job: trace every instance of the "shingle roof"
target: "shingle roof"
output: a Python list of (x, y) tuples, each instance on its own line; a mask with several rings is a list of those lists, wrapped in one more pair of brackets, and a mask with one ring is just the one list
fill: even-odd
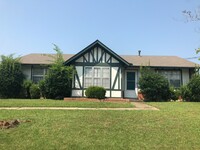
[[(195, 67), (195, 63), (192, 62), (182, 58), (175, 56), (145, 56), (127, 55), (118, 55), (120, 56), (128, 62), (132, 64), (134, 65), (132, 66), (143, 66), (162, 67), (180, 67), (193, 68)], [(49, 55), (55, 56), (55, 54), (30, 54), (22, 57), (21, 58), (21, 63), (24, 64), (51, 64), (53, 59)], [(75, 56), (72, 54), (63, 54), (64, 59), (65, 61), (69, 59), (73, 56)]]
[[(55, 56), (55, 54), (27, 54), (29, 55), (22, 56), (21, 59), (21, 63), (24, 64), (42, 64), (47, 65), (52, 63), (53, 59), (51, 56)], [(64, 60), (67, 60), (73, 56), (73, 54), (63, 54)]]
[(121, 55), (121, 57), (130, 63), (132, 63), (134, 67), (135, 66), (143, 66), (160, 67), (185, 67), (189, 68), (191, 67), (195, 67), (195, 63), (192, 62), (187, 60), (180, 57), (174, 56), (144, 56), (128, 55)]

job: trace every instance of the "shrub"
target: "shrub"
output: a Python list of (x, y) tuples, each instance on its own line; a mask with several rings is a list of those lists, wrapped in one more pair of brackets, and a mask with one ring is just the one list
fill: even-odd
[(177, 88), (174, 88), (172, 85), (170, 88), (170, 99), (173, 100), (178, 100), (179, 98), (180, 95), (181, 97), (181, 90)]
[(32, 99), (39, 99), (40, 97), (40, 90), (38, 85), (36, 84), (32, 84), (30, 88), (30, 94)]
[(44, 98), (46, 98), (46, 93), (45, 80), (40, 80), (39, 83), (39, 87), (41, 96)]
[(54, 49), (57, 53), (54, 58), (54, 62), (53, 63), (50, 67), (47, 75), (44, 82), (45, 86), (42, 87), (45, 87), (45, 94), (46, 98), (57, 99), (62, 99), (65, 97), (69, 97), (71, 96), (72, 82), (73, 72), (74, 70), (72, 66), (66, 66), (64, 65), (64, 61), (61, 50), (55, 45), (55, 47)]
[(190, 100), (190, 96), (191, 96), (190, 90), (189, 90), (187, 85), (185, 85), (180, 88), (180, 93), (183, 100), (188, 101)]
[(139, 82), (139, 86), (141, 90), (141, 91), (144, 95), (144, 97), (146, 101), (166, 101), (170, 99), (170, 93), (169, 84), (166, 78), (163, 76), (157, 73), (152, 71), (148, 68), (145, 68), (141, 70), (141, 76)]
[(188, 92), (187, 90), (187, 96), (189, 96), (188, 100), (191, 101), (196, 102), (200, 102), (200, 75), (194, 75), (190, 81), (187, 86), (188, 90), (187, 88)]
[(0, 59), (0, 95), (3, 98), (15, 98), (19, 97), (21, 90), (24, 76), (23, 75), (21, 68), (20, 58), (14, 58), (13, 55), (6, 56), (2, 55)]
[(91, 86), (87, 88), (85, 93), (86, 97), (91, 98), (104, 99), (105, 97), (106, 92), (105, 88), (97, 86)]
[(31, 80), (24, 80), (23, 83), (23, 88), (24, 94), (25, 96), (23, 97), (27, 98), (31, 98), (30, 93), (30, 88), (32, 84), (33, 84)]

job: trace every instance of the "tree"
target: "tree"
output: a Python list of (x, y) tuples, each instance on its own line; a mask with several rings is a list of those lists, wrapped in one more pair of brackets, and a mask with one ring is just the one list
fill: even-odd
[(140, 88), (142, 93), (144, 96), (145, 100), (152, 101), (166, 101), (170, 99), (170, 91), (169, 84), (166, 78), (160, 74), (150, 70), (150, 68), (142, 68), (141, 71), (141, 76), (139, 82), (139, 88)]
[(64, 63), (63, 55), (61, 51), (58, 46), (54, 44), (54, 50), (56, 51), (56, 55), (50, 57), (53, 57), (53, 61), (52, 64), (49, 69), (46, 77), (44, 81), (45, 87), (45, 97), (55, 99), (64, 99), (62, 98), (71, 96), (71, 94), (73, 71), (74, 70), (72, 66), (65, 66)]
[[(200, 7), (197, 8), (197, 9), (192, 12), (193, 11), (187, 10), (182, 11), (183, 14), (186, 18), (188, 23), (189, 22), (196, 22), (200, 21)], [(196, 49), (196, 53), (197, 55), (200, 51), (200, 48)], [(199, 59), (200, 61), (200, 58)]]
[(13, 55), (6, 56), (2, 55), (1, 57), (0, 68), (0, 97), (5, 98), (15, 98), (19, 96), (22, 87), (23, 79), (23, 74), (21, 68), (20, 58), (19, 57), (15, 58), (14, 59)]
[(182, 12), (186, 18), (188, 22), (189, 21), (200, 21), (200, 8), (199, 8), (193, 12), (191, 11), (186, 10), (182, 11)]

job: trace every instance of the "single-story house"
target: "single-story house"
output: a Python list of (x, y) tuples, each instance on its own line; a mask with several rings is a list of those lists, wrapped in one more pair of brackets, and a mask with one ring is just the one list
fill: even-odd
[[(119, 55), (117, 54), (101, 42), (97, 40), (76, 54), (75, 55), (69, 54), (64, 54), (63, 56), (65, 60), (65, 65), (73, 65), (75, 68), (77, 73), (74, 76), (72, 88), (72, 97), (81, 97), (85, 96), (85, 91), (88, 87), (93, 85), (98, 86), (103, 86), (106, 90), (106, 97), (113, 97), (136, 98), (138, 90), (138, 82), (140, 75), (140, 66), (149, 66), (153, 70), (164, 75), (168, 79), (169, 83), (175, 87), (179, 87), (189, 82), (190, 79), (195, 70), (195, 63), (189, 61), (179, 57), (175, 56), (144, 56), (139, 53), (138, 55)], [(51, 62), (52, 57), (49, 57), (48, 54), (30, 54), (22, 57), (21, 59), (23, 72), (26, 76), (26, 78), (36, 82), (44, 78), (45, 75)]]

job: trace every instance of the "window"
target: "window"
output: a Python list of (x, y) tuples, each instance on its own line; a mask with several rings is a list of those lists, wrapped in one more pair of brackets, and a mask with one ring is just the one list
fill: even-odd
[(46, 70), (45, 68), (33, 68), (32, 71), (32, 79), (34, 83), (38, 83), (40, 80), (44, 79), (44, 75), (45, 76), (47, 71)]
[(102, 86), (106, 88), (109, 88), (110, 86), (110, 68), (102, 68)]
[(158, 70), (158, 73), (162, 74), (162, 75), (168, 79), (169, 84), (177, 88), (181, 86), (181, 73), (182, 72), (178, 71), (173, 70), (175, 71), (169, 70)]
[(86, 88), (90, 86), (101, 86), (105, 88), (110, 88), (110, 68), (108, 67), (85, 67), (85, 76), (84, 87)]
[(101, 85), (101, 68), (95, 68), (97, 67), (93, 68), (93, 76), (94, 76), (93, 80), (93, 84), (94, 86), (98, 86)]
[(85, 67), (85, 87), (87, 87), (92, 86), (92, 67)]

